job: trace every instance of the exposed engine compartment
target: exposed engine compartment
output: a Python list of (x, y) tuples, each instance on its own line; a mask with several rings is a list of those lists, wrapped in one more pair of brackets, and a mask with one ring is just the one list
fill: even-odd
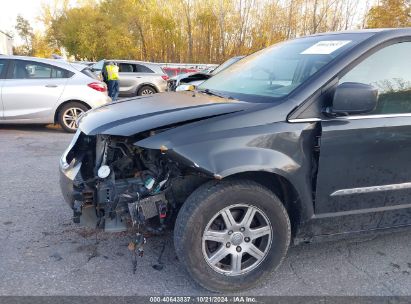
[(203, 174), (194, 171), (186, 166), (180, 164), (168, 157), (166, 149), (162, 150), (151, 150), (141, 148), (133, 144), (144, 136), (149, 136), (154, 134), (143, 134), (138, 137), (120, 137), (104, 135), (88, 136), (81, 133), (72, 147), (67, 154), (66, 159), (68, 164), (76, 163), (81, 165), (75, 177), (73, 186), (74, 190), (73, 221), (91, 227), (103, 228), (107, 231), (113, 232), (126, 230), (128, 226), (136, 226), (140, 229), (147, 230), (153, 233), (161, 233), (169, 223), (173, 222), (175, 212), (184, 201), (187, 196), (200, 184), (209, 178)]

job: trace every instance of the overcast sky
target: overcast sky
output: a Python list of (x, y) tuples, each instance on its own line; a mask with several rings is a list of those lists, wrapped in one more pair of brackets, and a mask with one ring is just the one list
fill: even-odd
[(0, 30), (7, 32), (10, 31), (14, 32), (14, 27), (16, 23), (16, 18), (18, 14), (21, 14), (24, 18), (28, 19), (31, 24), (33, 28), (40, 28), (41, 26), (40, 22), (36, 22), (36, 17), (41, 14), (41, 3), (48, 3), (53, 0), (0, 0), (1, 3)]
[[(15, 31), (16, 19), (19, 14), (29, 21), (34, 30), (45, 30), (42, 24), (37, 18), (42, 14), (42, 4), (50, 4), (54, 3), (54, 0), (0, 0), (1, 9), (0, 12), (0, 30), (4, 32), (12, 32), (14, 35), (14, 44), (18, 44), (21, 43), (20, 39)], [(71, 0), (71, 5), (77, 2), (76, 0)]]

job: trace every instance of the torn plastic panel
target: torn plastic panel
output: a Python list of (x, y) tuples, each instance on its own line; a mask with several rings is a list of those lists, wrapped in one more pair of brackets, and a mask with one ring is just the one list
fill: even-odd
[(78, 132), (69, 148), (62, 158), (60, 182), (64, 197), (73, 210), (73, 221), (94, 228), (99, 227), (111, 232), (124, 231), (129, 225), (143, 227), (154, 233), (161, 233), (172, 218), (176, 210), (197, 185), (203, 182), (208, 178), (188, 169), (186, 165), (173, 160), (159, 150), (143, 149), (133, 145), (134, 138), (110, 136), (106, 135), (90, 136)]

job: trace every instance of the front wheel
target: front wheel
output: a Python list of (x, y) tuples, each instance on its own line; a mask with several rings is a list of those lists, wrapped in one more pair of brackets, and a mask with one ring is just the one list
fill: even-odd
[(58, 114), (58, 121), (62, 128), (67, 132), (74, 133), (77, 129), (78, 125), (77, 124), (77, 120), (81, 114), (82, 114), (88, 110), (88, 108), (84, 105), (80, 103), (76, 102), (69, 102), (61, 108)]
[(142, 87), (138, 90), (138, 91), (137, 95), (140, 96), (144, 96), (154, 94), (156, 93), (156, 91), (153, 87), (149, 86), (144, 86)]
[(177, 218), (174, 235), (175, 249), (180, 260), (194, 280), (207, 289), (214, 291), (238, 291), (253, 287), (260, 282), (279, 266), (286, 254), (290, 242), (291, 230), (290, 223), (287, 213), (280, 200), (270, 191), (261, 185), (250, 181), (224, 181), (219, 183), (213, 182), (205, 184), (192, 193), (182, 207)]

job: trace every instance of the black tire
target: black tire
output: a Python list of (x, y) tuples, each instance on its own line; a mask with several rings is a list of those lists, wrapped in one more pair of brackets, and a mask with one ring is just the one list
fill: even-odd
[(138, 90), (137, 95), (140, 96), (144, 96), (153, 94), (157, 93), (155, 89), (153, 87), (146, 85), (144, 86), (143, 86)]
[[(201, 186), (191, 194), (183, 205), (177, 217), (174, 233), (174, 243), (176, 252), (179, 259), (193, 279), (202, 286), (210, 291), (226, 292), (239, 291), (250, 288), (258, 284), (279, 266), (286, 255), (289, 246), (291, 235), (291, 226), (287, 212), (283, 205), (276, 195), (260, 184), (246, 180), (233, 180), (218, 182), (212, 181)], [(262, 211), (271, 224), (272, 240), (262, 260), (247, 272), (232, 276), (217, 272), (208, 263), (203, 253), (203, 234), (210, 221), (223, 209), (236, 203), (241, 202)], [(240, 271), (244, 267), (240, 258)]]
[(68, 111), (73, 110), (72, 114), (76, 113), (77, 117), (82, 113), (80, 112), (85, 112), (89, 110), (89, 108), (83, 104), (78, 102), (70, 102), (61, 107), (61, 108), (58, 113), (58, 122), (61, 126), (66, 132), (72, 133), (76, 132), (77, 128), (77, 126), (75, 123), (73, 126), (68, 124), (68, 119), (64, 117), (67, 112)]

